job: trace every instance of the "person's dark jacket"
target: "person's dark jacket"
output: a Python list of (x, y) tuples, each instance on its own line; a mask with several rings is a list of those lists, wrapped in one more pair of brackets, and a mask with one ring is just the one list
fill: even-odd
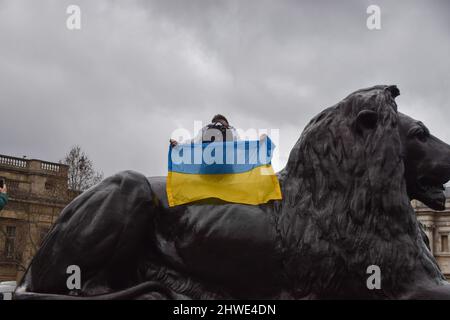
[(8, 201), (8, 195), (5, 193), (0, 193), (0, 210), (2, 210), (7, 203)]

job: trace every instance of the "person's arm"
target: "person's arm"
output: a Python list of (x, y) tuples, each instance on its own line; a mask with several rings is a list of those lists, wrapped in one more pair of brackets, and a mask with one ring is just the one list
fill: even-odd
[(206, 129), (207, 131), (207, 126), (206, 126), (202, 128), (193, 139), (190, 140), (189, 143), (200, 144), (203, 142), (203, 135), (205, 131)]
[[(184, 144), (198, 143), (202, 143), (203, 141), (203, 134), (207, 127), (205, 127), (201, 129), (194, 138), (187, 141), (181, 142)], [(178, 145), (178, 141), (174, 140), (175, 139), (170, 139), (170, 143), (171, 147), (174, 147)]]

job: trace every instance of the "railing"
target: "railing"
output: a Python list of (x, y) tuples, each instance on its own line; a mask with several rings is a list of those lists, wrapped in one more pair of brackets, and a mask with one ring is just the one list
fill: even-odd
[(67, 166), (63, 164), (55, 163), (51, 162), (32, 159), (25, 159), (8, 156), (4, 155), (0, 155), (0, 167), (7, 167), (19, 169), (24, 169), (28, 171), (39, 172), (39, 171), (52, 174), (63, 175), (67, 174)]
[(27, 160), (26, 160), (19, 158), (9, 156), (1, 155), (0, 156), (0, 165), (11, 166), (9, 167), (27, 168)]
[(59, 172), (60, 172), (60, 165), (55, 163), (45, 162), (41, 162), (41, 169), (46, 171)]

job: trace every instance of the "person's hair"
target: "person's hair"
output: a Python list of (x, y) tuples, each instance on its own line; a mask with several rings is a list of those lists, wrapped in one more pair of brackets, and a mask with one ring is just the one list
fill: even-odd
[(221, 120), (225, 121), (229, 126), (229, 123), (225, 116), (224, 116), (220, 114), (216, 114), (212, 119), (211, 122), (214, 123), (215, 123)]

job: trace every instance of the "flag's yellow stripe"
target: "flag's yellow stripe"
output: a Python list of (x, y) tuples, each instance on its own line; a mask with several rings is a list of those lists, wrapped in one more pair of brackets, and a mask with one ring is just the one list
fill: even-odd
[(167, 183), (167, 191), (169, 206), (174, 206), (208, 198), (218, 198), (230, 202), (256, 205), (268, 202), (270, 200), (282, 199), (281, 191), (278, 180), (270, 164), (263, 165), (246, 172), (234, 174), (191, 174), (172, 172), (168, 172)]

